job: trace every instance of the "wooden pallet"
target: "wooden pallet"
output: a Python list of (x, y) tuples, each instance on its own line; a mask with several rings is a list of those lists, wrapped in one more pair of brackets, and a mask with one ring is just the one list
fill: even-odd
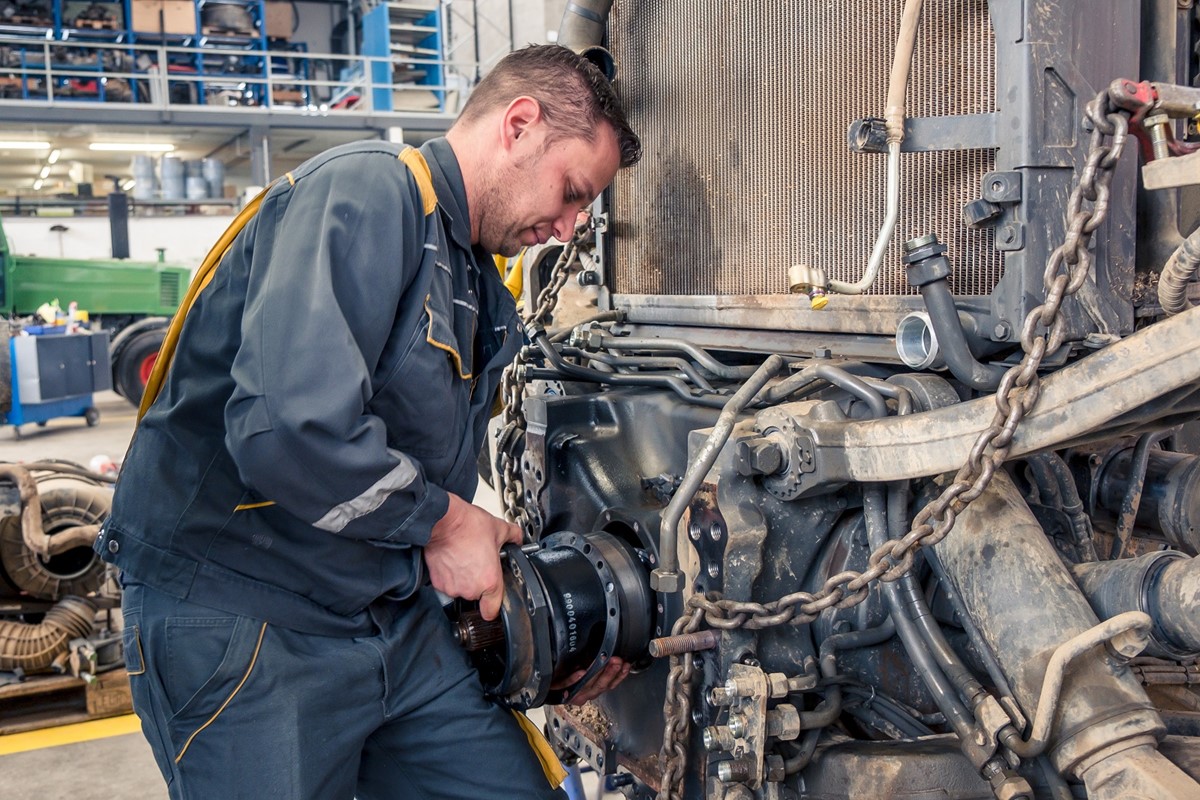
[(132, 711), (128, 675), (122, 667), (101, 676), (91, 684), (80, 679), (68, 676), (32, 677), (23, 682), (0, 687), (0, 735), (17, 733), (127, 714)]

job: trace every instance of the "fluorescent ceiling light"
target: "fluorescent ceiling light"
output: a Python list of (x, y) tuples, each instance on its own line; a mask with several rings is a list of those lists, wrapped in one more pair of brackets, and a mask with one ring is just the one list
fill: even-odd
[(104, 142), (94, 142), (89, 145), (89, 149), (93, 151), (138, 152), (172, 152), (175, 148), (174, 144), (164, 143), (126, 143)]
[(30, 150), (40, 150), (49, 149), (51, 143), (43, 141), (0, 141), (0, 149), (7, 150), (11, 149)]
[(41, 190), (43, 183), (43, 179), (39, 179), (34, 182), (33, 187), (34, 190), (37, 191)]
[(59, 159), (61, 155), (61, 149), (55, 149), (51, 151), (48, 157), (48, 164), (52, 165), (56, 163)]
[(40, 179), (44, 179), (48, 177), (50, 172), (50, 166), (46, 164), (41, 170), (39, 177)]

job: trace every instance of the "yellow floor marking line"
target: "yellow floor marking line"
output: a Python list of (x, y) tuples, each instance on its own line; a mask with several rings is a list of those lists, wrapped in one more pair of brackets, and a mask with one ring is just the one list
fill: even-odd
[(141, 732), (140, 722), (136, 715), (127, 715), (20, 733), (5, 735), (0, 735), (0, 755), (6, 755), (93, 740)]

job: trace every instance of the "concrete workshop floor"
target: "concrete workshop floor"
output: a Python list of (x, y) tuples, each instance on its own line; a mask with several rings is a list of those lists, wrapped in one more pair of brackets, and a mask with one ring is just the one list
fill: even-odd
[[(0, 737), (0, 800), (111, 800), (118, 797), (133, 800), (163, 800), (168, 796), (147, 743), (140, 733), (136, 717), (129, 716), (66, 727)], [(18, 434), (11, 425), (0, 428), (0, 461), (23, 462), (62, 458), (87, 466), (96, 455), (105, 455), (117, 462), (124, 456), (133, 430), (135, 413), (132, 406), (111, 391), (94, 397), (101, 416), (98, 426), (89, 429), (81, 418), (52, 419), (45, 427), (23, 425)], [(595, 774), (585, 774), (583, 784), (587, 798), (612, 797), (616, 794), (602, 794)], [(485, 486), (475, 501), (496, 514), (499, 507), (495, 495)], [(540, 714), (533, 715), (540, 725)]]

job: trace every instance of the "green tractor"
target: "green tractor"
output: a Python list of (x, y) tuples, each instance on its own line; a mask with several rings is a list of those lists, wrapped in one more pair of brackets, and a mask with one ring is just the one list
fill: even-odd
[(164, 337), (167, 325), (188, 286), (191, 269), (166, 263), (110, 259), (77, 259), (19, 256), (12, 253), (0, 225), (0, 257), (3, 273), (0, 289), (0, 307), (11, 316), (31, 316), (48, 300), (56, 298), (77, 302), (78, 308), (88, 311), (92, 330), (108, 330), (111, 344), (109, 349), (113, 389), (136, 406), (139, 402)]

